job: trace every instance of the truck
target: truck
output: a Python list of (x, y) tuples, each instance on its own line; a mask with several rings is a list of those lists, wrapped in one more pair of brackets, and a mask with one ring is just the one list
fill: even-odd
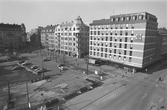
[(89, 62), (88, 63), (94, 66), (94, 65), (98, 66), (102, 63), (100, 61), (93, 59), (89, 59)]

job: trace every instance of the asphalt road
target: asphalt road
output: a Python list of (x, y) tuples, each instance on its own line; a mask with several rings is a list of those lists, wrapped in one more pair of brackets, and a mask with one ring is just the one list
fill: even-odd
[(132, 86), (125, 92), (115, 99), (114, 100), (112, 99), (100, 104), (95, 107), (93, 107), (94, 109), (89, 108), (86, 110), (145, 110), (149, 107), (150, 101), (150, 99), (152, 95), (155, 91), (157, 87), (156, 88), (156, 84), (159, 84), (160, 82), (155, 80), (158, 78), (160, 77), (158, 76), (162, 76), (166, 75), (166, 69), (163, 70), (159, 71), (158, 71), (149, 76), (148, 78), (141, 81), (139, 83)]

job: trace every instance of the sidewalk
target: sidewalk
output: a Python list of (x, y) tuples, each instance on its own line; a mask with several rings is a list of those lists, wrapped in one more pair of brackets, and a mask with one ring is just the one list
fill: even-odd
[(117, 97), (126, 90), (126, 88), (120, 84), (110, 84), (111, 82), (110, 83), (94, 89), (90, 91), (80, 95), (66, 102), (65, 105), (67, 108), (66, 110), (70, 109), (71, 110), (86, 110), (87, 107), (92, 107), (93, 105), (97, 105), (98, 103), (102, 103), (110, 99), (113, 99)]

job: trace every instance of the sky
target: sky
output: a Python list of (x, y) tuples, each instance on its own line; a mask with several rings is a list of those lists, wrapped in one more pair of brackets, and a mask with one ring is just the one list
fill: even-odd
[(29, 32), (30, 30), (40, 26), (44, 27), (48, 25), (52, 25), (59, 24), (63, 22), (68, 22), (73, 21), (78, 17), (76, 16), (80, 16), (84, 22), (88, 25), (94, 20), (103, 19), (107, 19), (112, 15), (116, 15), (130, 13), (141, 12), (145, 12), (145, 11), (154, 15), (158, 18), (158, 27), (167, 27), (167, 0), (0, 0), (0, 23), (19, 24), (24, 23), (26, 27), (26, 31)]

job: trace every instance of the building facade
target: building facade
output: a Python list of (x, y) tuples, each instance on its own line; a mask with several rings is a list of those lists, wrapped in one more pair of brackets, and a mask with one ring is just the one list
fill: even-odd
[(161, 38), (161, 47), (162, 45), (161, 50), (161, 54), (162, 56), (167, 54), (167, 30), (165, 29), (158, 29), (158, 37)]
[(49, 25), (47, 26), (41, 30), (41, 42), (43, 47), (48, 48), (55, 48), (55, 35), (54, 37), (55, 27), (58, 25)]
[(19, 25), (15, 24), (5, 24), (1, 23), (0, 26), (0, 50), (3, 51), (15, 51), (20, 50), (24, 48), (26, 44), (26, 29), (24, 24)]
[(33, 29), (29, 32), (27, 34), (27, 41), (28, 41), (30, 46), (34, 48), (32, 49), (39, 49), (41, 46), (41, 31), (43, 28), (44, 27), (40, 27)]
[(153, 15), (146, 12), (143, 12), (139, 13), (135, 13), (116, 15), (112, 16), (108, 19), (94, 20), (90, 25), (90, 35), (89, 56), (96, 59), (104, 60), (110, 62), (115, 62), (116, 65), (130, 72), (135, 72), (137, 67), (138, 68), (143, 68), (157, 60), (155, 56), (158, 56), (154, 53), (158, 53), (156, 50), (157, 27), (158, 25), (156, 16)]
[(55, 38), (56, 42), (55, 42), (57, 51), (58, 50), (63, 51), (67, 54), (71, 56), (73, 56), (79, 58), (83, 57), (88, 54), (89, 50), (89, 27), (87, 25), (86, 26), (79, 15), (75, 20), (73, 23), (73, 21), (71, 22), (62, 23), (55, 28)]

